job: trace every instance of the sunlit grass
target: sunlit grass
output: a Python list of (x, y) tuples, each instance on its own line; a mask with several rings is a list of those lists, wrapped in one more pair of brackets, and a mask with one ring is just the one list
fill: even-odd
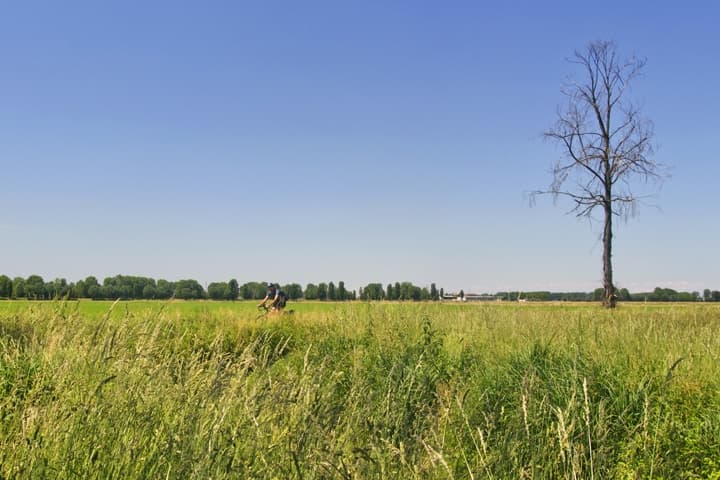
[(0, 302), (0, 478), (663, 478), (720, 478), (720, 306), (710, 305), (630, 304), (611, 312), (589, 304), (292, 303), (293, 315), (259, 317), (254, 302)]

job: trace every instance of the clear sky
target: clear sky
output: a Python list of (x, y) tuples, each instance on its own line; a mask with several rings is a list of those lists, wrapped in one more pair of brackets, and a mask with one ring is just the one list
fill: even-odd
[(684, 290), (720, 289), (718, 153), (720, 98), (720, 2), (608, 1), (601, 6), (589, 2), (372, 1), (29, 1), (3, 2), (0, 15), (0, 275), (77, 279), (127, 274), (174, 280), (193, 277), (203, 283), (226, 280), (313, 283), (344, 280), (348, 287), (402, 281), (480, 293), (507, 290), (589, 291), (602, 285), (600, 227), (566, 214), (571, 205), (541, 199), (530, 208), (526, 192), (549, 186), (551, 165), (561, 152), (541, 137), (554, 123), (564, 80), (577, 71), (565, 60), (593, 40), (614, 40), (621, 54), (648, 57), (644, 74), (631, 93), (655, 125), (656, 161), (672, 166), (671, 175), (639, 214), (616, 228), (614, 257), (616, 284), (636, 292), (660, 286)]

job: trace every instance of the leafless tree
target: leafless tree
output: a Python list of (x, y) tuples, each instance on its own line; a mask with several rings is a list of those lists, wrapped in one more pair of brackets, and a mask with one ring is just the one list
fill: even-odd
[(642, 116), (638, 107), (627, 98), (632, 81), (640, 75), (646, 60), (635, 57), (619, 60), (615, 43), (604, 41), (590, 43), (583, 51), (576, 51), (570, 62), (580, 67), (582, 80), (569, 82), (561, 90), (569, 102), (559, 109), (555, 126), (544, 133), (545, 138), (559, 144), (562, 154), (552, 169), (553, 180), (548, 190), (535, 191), (532, 196), (550, 194), (556, 200), (562, 197), (568, 198), (573, 204), (571, 211), (579, 217), (591, 218), (596, 208), (602, 211), (604, 224), (602, 235), (604, 306), (611, 308), (616, 306), (616, 292), (613, 282), (612, 251), (613, 237), (613, 221), (614, 217), (627, 218), (633, 215), (641, 198), (633, 193), (632, 187), (637, 181), (662, 180), (663, 167), (653, 159), (653, 123)]

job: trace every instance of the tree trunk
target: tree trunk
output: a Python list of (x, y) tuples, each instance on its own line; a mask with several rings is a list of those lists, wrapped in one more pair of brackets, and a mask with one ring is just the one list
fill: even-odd
[(611, 202), (606, 200), (604, 207), (605, 221), (603, 236), (603, 285), (604, 289), (603, 306), (607, 308), (615, 308), (617, 300), (615, 289), (613, 282), (612, 257), (612, 207)]

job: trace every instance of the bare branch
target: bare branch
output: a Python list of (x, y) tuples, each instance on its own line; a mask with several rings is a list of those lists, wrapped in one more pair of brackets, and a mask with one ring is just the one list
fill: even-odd
[[(589, 44), (584, 50), (576, 52), (569, 62), (580, 67), (582, 81), (568, 81), (560, 91), (569, 100), (565, 108), (558, 110), (555, 127), (544, 134), (545, 138), (559, 144), (563, 153), (552, 169), (553, 180), (548, 190), (533, 192), (533, 196), (550, 194), (556, 202), (560, 197), (570, 200), (573, 214), (590, 218), (595, 208), (600, 207), (604, 213), (603, 248), (603, 266), (606, 301), (613, 305), (614, 288), (612, 282), (611, 248), (612, 242), (612, 220), (614, 216), (624, 218), (635, 215), (640, 197), (633, 194), (632, 184), (637, 180), (660, 180), (662, 167), (653, 158), (653, 126), (627, 98), (633, 80), (640, 76), (646, 61), (633, 56), (623, 61), (618, 58), (616, 47), (612, 42), (600, 41)], [(574, 185), (566, 185), (572, 180)]]

